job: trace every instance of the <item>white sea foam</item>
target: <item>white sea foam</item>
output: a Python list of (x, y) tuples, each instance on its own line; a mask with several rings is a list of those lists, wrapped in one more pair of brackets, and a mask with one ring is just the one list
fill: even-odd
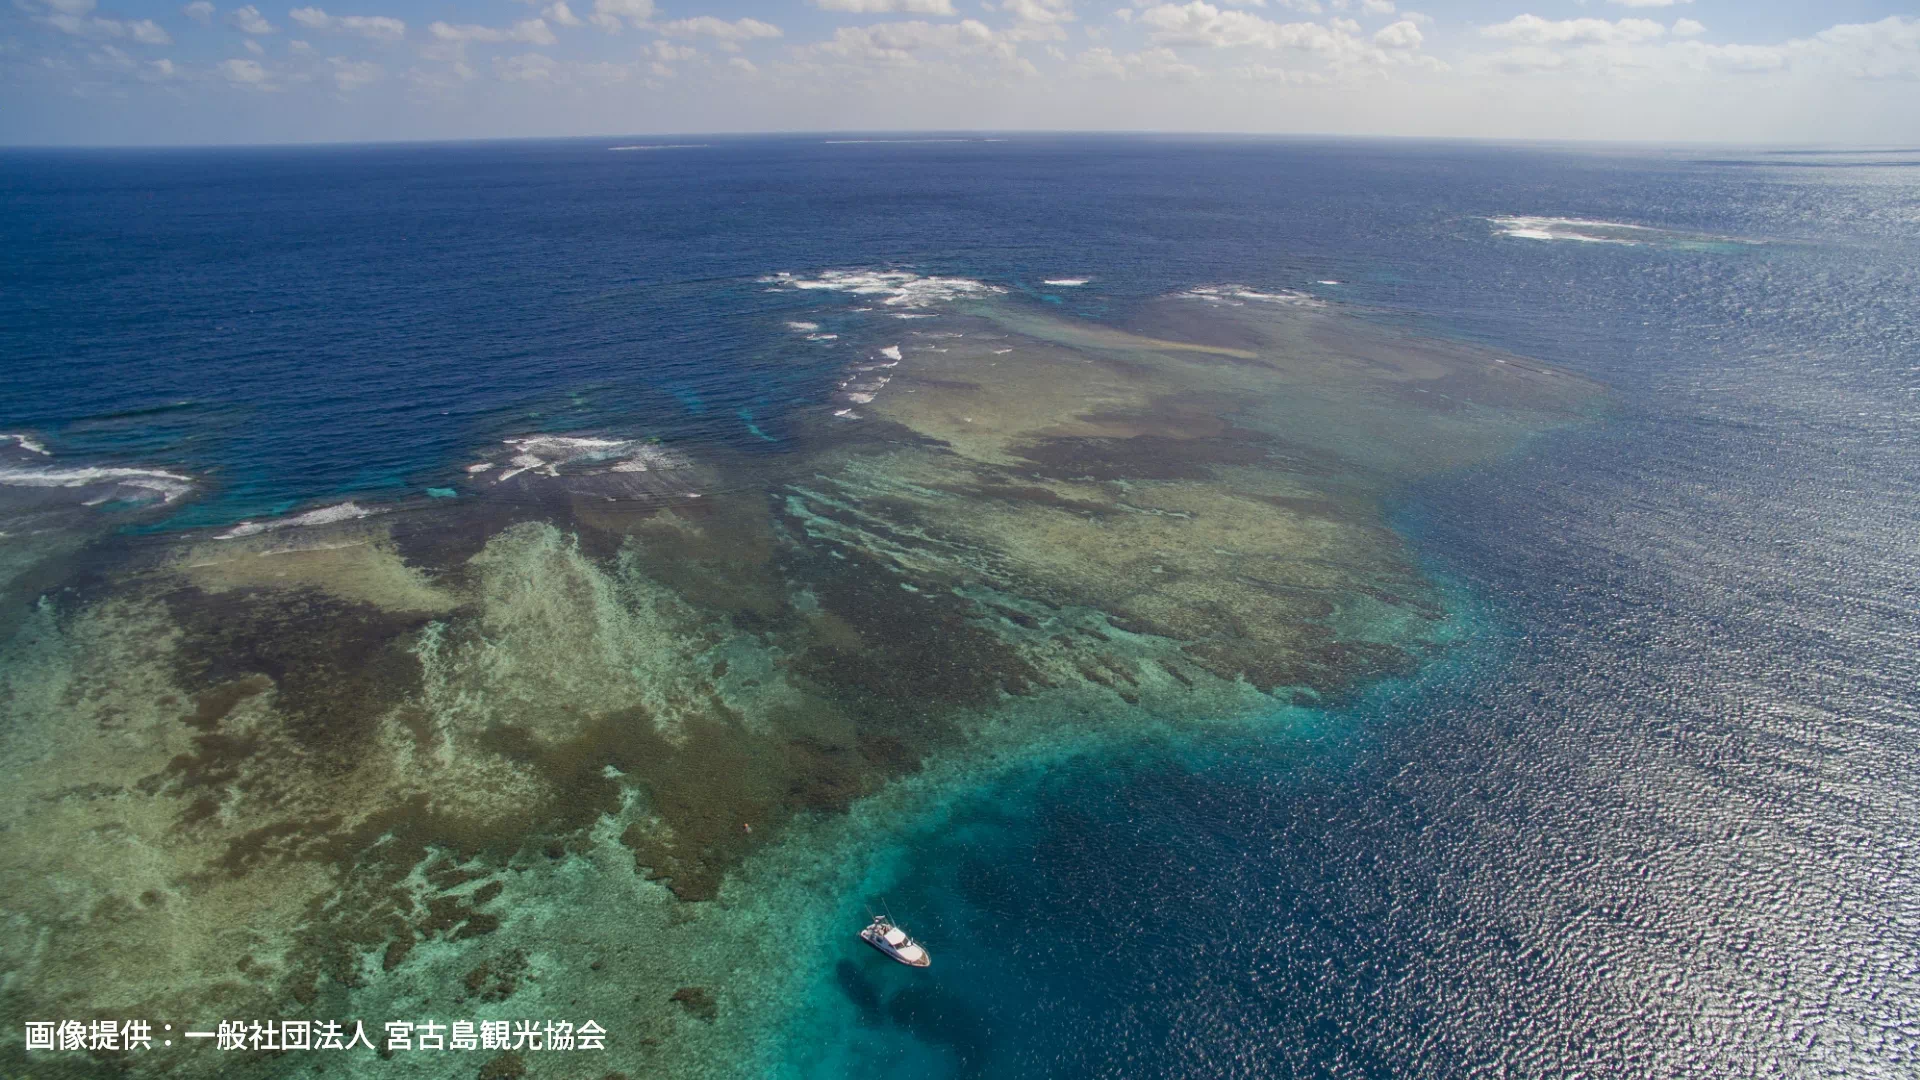
[(888, 306), (917, 308), (967, 298), (975, 298), (1005, 293), (1005, 289), (974, 280), (956, 277), (926, 276), (904, 271), (852, 270), (825, 271), (814, 278), (806, 278), (785, 272), (759, 279), (761, 283), (796, 289), (835, 291), (860, 296), (882, 297), (881, 304)]
[(382, 511), (361, 506), (349, 501), (299, 514), (263, 522), (244, 521), (224, 532), (216, 534), (214, 538), (223, 540), (242, 538), (293, 527), (308, 527), (364, 518)]
[(1049, 286), (1064, 287), (1075, 287), (1087, 285), (1090, 279), (1082, 278), (1057, 278), (1055, 279), (1044, 279), (1042, 283)]
[(1337, 286), (1343, 284), (1343, 283), (1337, 280), (1317, 280), (1316, 284), (1327, 286)]
[(1011, 348), (1001, 348), (992, 350), (993, 354), (999, 355), (1009, 353), (1013, 351)]
[(1304, 307), (1324, 307), (1327, 302), (1309, 294), (1290, 290), (1275, 292), (1262, 292), (1245, 285), (1233, 284), (1197, 286), (1175, 295), (1181, 298), (1196, 299), (1220, 305), (1241, 306), (1248, 302), (1252, 302)]
[(902, 355), (898, 344), (881, 348), (880, 353), (892, 360), (897, 361), (902, 360)]
[(609, 151), (648, 151), (698, 148), (707, 148), (711, 144), (638, 144), (609, 147)]
[(0, 441), (12, 440), (22, 449), (45, 456), (51, 456), (50, 451), (41, 443), (27, 434), (9, 433), (0, 433)]
[[(691, 463), (683, 455), (645, 440), (581, 436), (534, 435), (503, 440), (503, 445), (513, 449), (504, 468), (492, 481), (499, 484), (527, 472), (558, 478), (561, 468), (603, 466), (612, 472), (632, 473), (684, 467)], [(469, 474), (480, 474), (494, 467), (496, 462), (482, 462), (467, 467)]]
[(892, 316), (897, 319), (926, 319), (937, 318), (937, 315), (926, 313), (896, 313)]
[(117, 467), (92, 467), (62, 468), (22, 466), (18, 467), (0, 467), (0, 485), (17, 487), (78, 488), (108, 486), (116, 490), (87, 502), (96, 504), (118, 498), (150, 502), (157, 498), (161, 503), (170, 503), (192, 491), (193, 480), (189, 477), (160, 470)]
[(1638, 244), (1651, 240), (1657, 231), (1646, 226), (1587, 219), (1528, 216), (1505, 216), (1488, 218), (1506, 237), (1547, 241), (1560, 240), (1591, 243)]
[(829, 333), (813, 333), (807, 335), (806, 340), (813, 341), (828, 341), (837, 340), (838, 335)]
[(850, 407), (837, 410), (832, 414), (835, 416), (850, 419), (858, 419), (862, 417)]
[(814, 322), (792, 320), (794, 321), (787, 321), (785, 325), (790, 329), (798, 332), (809, 333), (820, 329), (819, 324)]

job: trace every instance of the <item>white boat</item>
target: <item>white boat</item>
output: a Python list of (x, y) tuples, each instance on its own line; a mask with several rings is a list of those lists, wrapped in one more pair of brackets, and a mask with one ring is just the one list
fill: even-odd
[(924, 968), (930, 966), (931, 960), (927, 950), (884, 916), (874, 916), (873, 921), (858, 933), (861, 938), (876, 949), (900, 963), (910, 966)]

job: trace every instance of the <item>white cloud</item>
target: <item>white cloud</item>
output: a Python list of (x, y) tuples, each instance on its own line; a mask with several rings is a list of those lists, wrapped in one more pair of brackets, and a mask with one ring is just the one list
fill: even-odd
[(953, 16), (957, 14), (951, 0), (814, 0), (815, 6), (823, 10), (859, 14), (882, 14), (901, 13), (940, 16)]
[(751, 39), (780, 37), (784, 35), (779, 27), (751, 18), (742, 18), (730, 23), (712, 16), (700, 16), (693, 18), (677, 20), (660, 25), (658, 29), (660, 33), (671, 36), (709, 36), (724, 42), (734, 42)]
[(868, 27), (842, 27), (831, 40), (812, 46), (811, 51), (852, 61), (897, 65), (912, 64), (917, 53), (982, 54), (994, 55), (1022, 70), (1031, 70), (1031, 65), (1019, 59), (1012, 43), (998, 36), (984, 24), (969, 18), (957, 23), (934, 24), (921, 21), (876, 24)]
[(1375, 33), (1372, 40), (1375, 44), (1388, 49), (1418, 49), (1424, 40), (1421, 30), (1410, 20), (1400, 20), (1388, 25)]
[(557, 0), (542, 10), (543, 17), (560, 26), (567, 27), (578, 27), (584, 25), (584, 21), (575, 14), (566, 0)]
[(1674, 23), (1671, 29), (1671, 34), (1677, 38), (1685, 38), (1696, 37), (1706, 32), (1706, 27), (1701, 22), (1686, 18), (1681, 18)]
[(384, 71), (379, 64), (368, 61), (353, 60), (345, 57), (335, 56), (328, 59), (336, 87), (342, 93), (350, 92), (378, 81), (384, 77)]
[(748, 75), (758, 74), (758, 67), (745, 57), (733, 57), (728, 59), (728, 67), (740, 71)]
[(1321, 85), (1329, 81), (1324, 73), (1275, 67), (1259, 63), (1228, 68), (1223, 74), (1232, 78), (1260, 82), (1269, 82), (1293, 85)]
[(1396, 6), (1393, 0), (1362, 0), (1362, 9), (1365, 13), (1381, 15), (1392, 14), (1396, 12)]
[(506, 29), (468, 24), (454, 25), (443, 22), (434, 22), (429, 27), (430, 34), (439, 41), (454, 43), (480, 42), (485, 43), (511, 42), (547, 46), (555, 45), (558, 41), (543, 19), (535, 18), (521, 21)]
[(551, 83), (555, 80), (556, 63), (547, 55), (536, 53), (525, 53), (511, 57), (494, 57), (493, 65), (496, 76), (504, 81), (530, 83)]
[(249, 38), (244, 41), (244, 46), (248, 52), (256, 56), (264, 56), (266, 52), (263, 46), (256, 40)]
[(617, 34), (626, 22), (640, 28), (646, 26), (655, 14), (654, 0), (595, 0), (594, 11), (587, 21), (608, 32)]
[(1830, 69), (1851, 77), (1865, 79), (1920, 78), (1920, 19), (1904, 16), (1890, 16), (1873, 23), (1835, 25), (1807, 39), (1788, 42), (1788, 49)]
[(1693, 0), (1611, 0), (1611, 2), (1630, 8), (1659, 8), (1673, 6), (1684, 3), (1691, 3)]
[(170, 59), (163, 58), (147, 62), (153, 78), (160, 79), (168, 79), (174, 77), (176, 70), (175, 66)]
[[(204, 25), (209, 23), (216, 10), (214, 5), (208, 0), (194, 0), (181, 8), (182, 13), (188, 17)], [(169, 74), (172, 69), (169, 64)]]
[(53, 10), (49, 15), (37, 16), (36, 20), (70, 35), (88, 38), (129, 38), (142, 44), (153, 45), (167, 45), (173, 42), (170, 34), (151, 19), (127, 21), (85, 14), (93, 8), (92, 0), (67, 0), (63, 3), (49, 5)]
[(1153, 48), (1129, 54), (1119, 54), (1106, 46), (1085, 50), (1076, 59), (1069, 73), (1085, 78), (1122, 79), (1151, 79), (1184, 81), (1200, 78), (1200, 69), (1181, 60), (1173, 50), (1166, 48)]
[(1329, 49), (1341, 38), (1350, 36), (1335, 28), (1307, 22), (1279, 23), (1242, 11), (1224, 11), (1202, 0), (1193, 0), (1183, 5), (1163, 3), (1139, 14), (1139, 21), (1152, 29), (1152, 39), (1159, 44), (1225, 48), (1240, 47)]
[(103, 44), (88, 57), (96, 66), (124, 70), (133, 68), (136, 63), (131, 56), (124, 51), (111, 44)]
[(252, 35), (264, 35), (274, 33), (276, 28), (252, 5), (247, 5), (230, 12), (229, 22), (244, 33)]
[(317, 7), (293, 8), (288, 14), (292, 21), (308, 29), (352, 34), (383, 43), (397, 42), (405, 37), (406, 25), (402, 20), (386, 16), (334, 16)]
[(1065, 25), (1077, 20), (1070, 0), (1000, 0), (999, 9), (1014, 16), (1015, 24), (1006, 34), (1010, 41), (1046, 40), (1061, 41), (1066, 39)]
[(1042, 24), (1056, 24), (1074, 21), (1075, 17), (1072, 8), (1072, 0), (1001, 0), (1000, 10), (1014, 15), (1017, 21)]
[(644, 54), (661, 63), (676, 63), (696, 58), (701, 54), (695, 47), (679, 45), (665, 40), (656, 40), (642, 50)]
[(217, 70), (230, 82), (236, 85), (262, 89), (271, 88), (268, 74), (258, 61), (250, 59), (228, 59), (217, 65)]
[(1615, 22), (1592, 18), (1583, 18), (1552, 21), (1527, 13), (1504, 23), (1482, 27), (1480, 33), (1487, 37), (1511, 41), (1524, 46), (1576, 45), (1632, 45), (1656, 39), (1666, 34), (1666, 28), (1659, 23), (1644, 19), (1622, 19)]
[(1680, 48), (1679, 55), (1688, 65), (1697, 69), (1733, 73), (1761, 73), (1781, 70), (1789, 65), (1787, 51), (1778, 47), (1743, 45), (1710, 45), (1697, 42), (1686, 42)]

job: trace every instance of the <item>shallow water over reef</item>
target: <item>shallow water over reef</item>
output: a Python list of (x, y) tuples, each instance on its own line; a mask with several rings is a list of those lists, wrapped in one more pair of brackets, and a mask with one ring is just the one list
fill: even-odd
[[(632, 1075), (759, 1075), (795, 1059), (786, 1042), (829, 985), (953, 1051), (961, 1074), (980, 1069), (957, 1013), (878, 992), (844, 955), (843, 922), (890, 872), (873, 859), (904, 828), (969, 828), (967, 793), (1036, 776), (1036, 764), (1208, 728), (1309, 739), (1330, 707), (1445, 658), (1462, 632), (1461, 612), (1387, 522), (1387, 501), (1419, 479), (1496, 458), (1536, 433), (1581, 422), (1605, 404), (1594, 383), (1524, 358), (1372, 324), (1303, 296), (1206, 285), (1140, 305), (1122, 325), (1083, 322), (1003, 293), (900, 274), (767, 277), (763, 287), (817, 295), (846, 359), (843, 378), (772, 460), (639, 431), (522, 432), (476, 451), (454, 498), (345, 504), (179, 534), (79, 533), (88, 558), (27, 546), (12, 564), (13, 589), (39, 596), (3, 647), (5, 882), (11, 922), (5, 1019), (118, 1017), (595, 1018), (612, 1033), (604, 1067)], [(329, 1059), (185, 1049), (65, 1062), (66, 1068), (152, 1075), (319, 1076)], [(481, 1062), (459, 1057), (396, 1060), (412, 1075), (469, 1075)], [(564, 1075), (565, 1062), (529, 1057), (526, 1076)]]

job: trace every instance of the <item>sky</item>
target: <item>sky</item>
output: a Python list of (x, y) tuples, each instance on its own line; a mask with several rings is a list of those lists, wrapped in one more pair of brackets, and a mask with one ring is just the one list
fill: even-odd
[(0, 0), (0, 145), (226, 144), (803, 131), (1165, 131), (1892, 146), (1920, 144), (1920, 0), (863, 0), (274, 0), (238, 5), (220, 0)]

